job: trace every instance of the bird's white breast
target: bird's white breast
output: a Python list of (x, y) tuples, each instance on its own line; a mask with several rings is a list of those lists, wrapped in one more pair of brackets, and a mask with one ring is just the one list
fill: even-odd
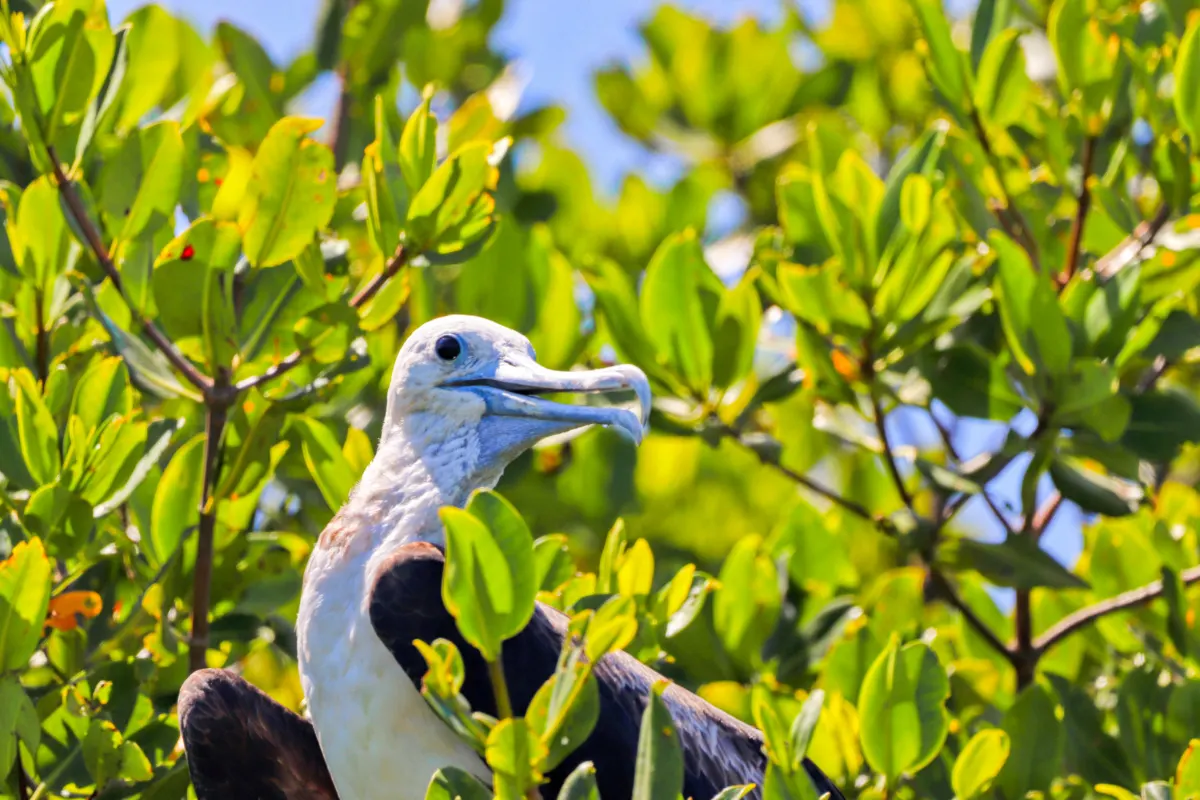
[(308, 706), (328, 766), (341, 800), (423, 800), (432, 773), (441, 767), (454, 766), (488, 779), (488, 772), (479, 756), (438, 719), (387, 649), (377, 637), (370, 621), (365, 594), (369, 554), (316, 550), (309, 565), (297, 623), (299, 671)]

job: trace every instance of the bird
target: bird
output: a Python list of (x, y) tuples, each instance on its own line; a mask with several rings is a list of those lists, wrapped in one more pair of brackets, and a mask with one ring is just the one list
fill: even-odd
[[(589, 370), (555, 371), (540, 365), (526, 336), (473, 315), (447, 315), (422, 324), (407, 339), (394, 362), (378, 449), (345, 503), (319, 535), (305, 571), (297, 620), (297, 660), (308, 716), (289, 710), (230, 670), (206, 668), (193, 673), (180, 689), (177, 714), (191, 778), (199, 800), (421, 800), (436, 769), (454, 766), (490, 785), (491, 773), (480, 754), (439, 719), (419, 692), (427, 665), (413, 641), (451, 640), (462, 654), (466, 674), (461, 693), (474, 711), (499, 716), (483, 655), (463, 639), (442, 600), (445, 536), (438, 509), (464, 505), (475, 491), (495, 487), (508, 463), (542, 439), (575, 434), (594, 425), (610, 427), (638, 444), (646, 432), (651, 400), (648, 380), (639, 368), (624, 364)], [(659, 674), (621, 650), (602, 657), (594, 666), (601, 711), (592, 733), (578, 749), (545, 775), (542, 797), (554, 797), (571, 770), (590, 760), (603, 800), (624, 800), (632, 795), (640, 724)], [(683, 797), (707, 800), (729, 785), (761, 784), (767, 761), (760, 732), (672, 682), (661, 695), (676, 725), (685, 763)], [(501, 656), (515, 714), (524, 713), (538, 688), (554, 673), (566, 636), (567, 616), (539, 602), (528, 626), (504, 644)], [(635, 395), (637, 408), (555, 402), (541, 394)], [(804, 763), (818, 794), (840, 799), (841, 793), (813, 762)]]

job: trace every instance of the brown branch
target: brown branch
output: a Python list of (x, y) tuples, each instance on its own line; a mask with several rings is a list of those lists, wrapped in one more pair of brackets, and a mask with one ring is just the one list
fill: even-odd
[[(399, 245), (392, 258), (381, 272), (362, 287), (350, 300), (350, 306), (355, 309), (359, 309), (378, 293), (385, 283), (398, 273), (409, 262), (409, 253), (403, 245)], [(303, 352), (296, 350), (259, 375), (244, 379), (233, 386), (234, 391), (239, 392), (256, 387), (284, 374), (299, 365), (303, 357)]]
[[(952, 440), (952, 434), (931, 409), (926, 409), (942, 440), (947, 453), (954, 461), (960, 464), (963, 460)], [(980, 495), (996, 518), (1009, 534), (1013, 533), (1014, 529), (994, 500), (988, 493), (985, 487), (981, 487)], [(940, 524), (945, 524), (962, 508), (969, 499), (970, 495), (960, 494), (956, 502), (948, 503), (940, 519)]]
[(1000, 200), (1004, 207), (992, 209), (1005, 232), (1025, 249), (1036, 271), (1041, 272), (1041, 267), (1036, 245), (1030, 233), (1030, 227), (1013, 201), (1006, 187), (999, 161), (992, 147), (985, 127), (975, 108), (970, 108), (970, 121), (989, 165), (996, 175), (1001, 194)]
[[(1128, 591), (1070, 614), (1048, 629), (1033, 644), (1034, 652), (1039, 658), (1062, 640), (1105, 616), (1147, 603), (1162, 595), (1164, 587), (1160, 579), (1142, 587)], [(1182, 583), (1186, 586), (1200, 581), (1200, 565), (1182, 571), (1179, 576)]]
[(1143, 250), (1151, 244), (1170, 219), (1171, 207), (1164, 201), (1151, 219), (1142, 221), (1124, 241), (1098, 260), (1094, 268), (1094, 273), (1101, 278), (1108, 279), (1138, 259)]
[(948, 579), (940, 570), (931, 566), (928, 573), (937, 586), (940, 596), (961, 613), (965, 621), (985, 639), (989, 645), (1015, 666), (1015, 654), (970, 607), (954, 590)]
[(1150, 391), (1157, 383), (1171, 366), (1171, 364), (1163, 355), (1158, 355), (1151, 366), (1137, 384), (1137, 389), (1138, 393), (1144, 393)]
[(1039, 538), (1054, 518), (1061, 507), (1063, 498), (1060, 492), (1054, 491), (1034, 513), (1029, 529), (1035, 537)]
[(335, 159), (335, 169), (340, 173), (346, 162), (353, 99), (349, 90), (345, 66), (338, 71), (341, 87), (334, 117), (334, 126), (330, 145)]
[(796, 483), (860, 518), (877, 526), (886, 533), (894, 532), (891, 522), (884, 517), (876, 515), (864, 506), (840, 495), (836, 492), (789, 468), (746, 441), (737, 430), (727, 424), (721, 424), (717, 429), (721, 436), (732, 439), (757, 456), (760, 462), (775, 469)]
[(410, 256), (403, 244), (397, 246), (392, 258), (385, 266), (382, 272), (361, 288), (352, 298), (350, 302), (351, 307), (356, 309), (360, 308), (376, 295), (386, 282), (396, 275), (407, 263)]
[[(214, 537), (217, 507), (214, 493), (220, 470), (221, 441), (227, 418), (228, 406), (223, 403), (211, 402), (206, 405), (204, 458), (196, 559), (193, 580), (193, 595), (191, 629), (189, 644), (189, 668), (192, 672), (206, 667), (206, 655), (209, 643), (209, 612), (211, 597), (211, 584), (214, 554)], [(228, 388), (228, 376), (222, 369), (217, 376), (216, 386), (219, 390)], [(226, 391), (217, 391), (218, 396), (226, 396)]]
[(886, 429), (885, 420), (881, 402), (872, 379), (870, 390), (870, 397), (874, 420), (874, 424), (882, 445), (884, 461), (900, 496), (905, 506), (915, 514), (914, 501), (912, 496), (906, 487), (898, 466)]
[(133, 306), (127, 298), (119, 272), (101, 238), (100, 234), (67, 176), (53, 148), (47, 148), (48, 156), (52, 164), (57, 185), (65, 205), (97, 261), (147, 336), (187, 381), (206, 395), (212, 389), (213, 381), (199, 371), (189, 360), (180, 353), (173, 343), (152, 321)]
[(1091, 194), (1089, 184), (1094, 158), (1096, 141), (1094, 137), (1088, 135), (1084, 140), (1081, 162), (1082, 175), (1076, 210), (1073, 220), (1070, 235), (1067, 258), (1062, 271), (1058, 277), (1059, 286), (1065, 286), (1075, 273), (1079, 259), (1083, 232), (1091, 202)]
[(36, 376), (39, 383), (44, 389), (46, 381), (49, 376), (50, 352), (50, 341), (44, 317), (44, 297), (41, 288), (34, 291), (36, 330), (36, 349), (35, 362)]

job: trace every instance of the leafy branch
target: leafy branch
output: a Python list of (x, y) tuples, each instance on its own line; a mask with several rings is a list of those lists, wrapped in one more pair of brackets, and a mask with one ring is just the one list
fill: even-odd
[(1066, 260), (1062, 271), (1058, 277), (1058, 284), (1064, 287), (1076, 272), (1080, 255), (1083, 232), (1091, 202), (1091, 191), (1089, 183), (1092, 172), (1097, 138), (1088, 135), (1084, 140), (1081, 162), (1081, 177), (1076, 212), (1073, 218)]
[[(1116, 596), (1099, 602), (1068, 615), (1047, 630), (1033, 642), (1033, 649), (1035, 661), (1064, 639), (1106, 616), (1143, 605), (1161, 596), (1164, 591), (1163, 581), (1157, 580), (1144, 586), (1124, 592)], [(1200, 582), (1200, 566), (1182, 570), (1179, 575), (1180, 582), (1185, 586)]]
[[(408, 264), (410, 257), (409, 252), (402, 243), (397, 248), (393, 256), (381, 272), (365, 284), (349, 301), (350, 308), (359, 309), (375, 296), (382, 287), (404, 267)], [(295, 350), (259, 375), (244, 379), (233, 386), (238, 393), (266, 383), (285, 374), (300, 364), (304, 356), (302, 350)]]
[(64, 171), (62, 163), (52, 147), (47, 147), (47, 153), (52, 165), (56, 183), (65, 206), (96, 260), (147, 336), (184, 378), (207, 398), (213, 389), (213, 380), (199, 371), (176, 347), (166, 334), (161, 331), (154, 322), (132, 305), (128, 300), (120, 274), (109, 253), (94, 222), (86, 210), (73, 184)]

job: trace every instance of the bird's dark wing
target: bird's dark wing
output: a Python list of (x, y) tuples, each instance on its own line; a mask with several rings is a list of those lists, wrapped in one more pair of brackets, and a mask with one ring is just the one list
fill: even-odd
[[(442, 601), (441, 590), (444, 556), (438, 548), (421, 542), (400, 547), (376, 575), (370, 598), (370, 619), (378, 636), (418, 688), (427, 666), (412, 642), (416, 640), (431, 642), (441, 637), (455, 643), (464, 659), (465, 677), (462, 693), (474, 710), (493, 715), (498, 713), (483, 657), (463, 639)], [(652, 684), (662, 677), (624, 652), (607, 655), (595, 668), (601, 704), (600, 719), (588, 740), (546, 776), (549, 785), (543, 788), (543, 797), (555, 797), (564, 779), (580, 762), (591, 761), (595, 766), (598, 789), (604, 800), (631, 798), (639, 729)], [(707, 800), (729, 784), (761, 783), (766, 762), (760, 733), (674, 684), (662, 695), (677, 726), (685, 758), (684, 797)], [(566, 632), (566, 616), (540, 603), (529, 625), (503, 648), (503, 664), (515, 712), (522, 715), (538, 689), (554, 672)], [(837, 800), (843, 796), (814, 763), (805, 764), (820, 793), (829, 792)]]
[(207, 669), (191, 674), (180, 691), (178, 706), (180, 728), (193, 784), (199, 800), (338, 800), (312, 724), (241, 678), (225, 670)]

